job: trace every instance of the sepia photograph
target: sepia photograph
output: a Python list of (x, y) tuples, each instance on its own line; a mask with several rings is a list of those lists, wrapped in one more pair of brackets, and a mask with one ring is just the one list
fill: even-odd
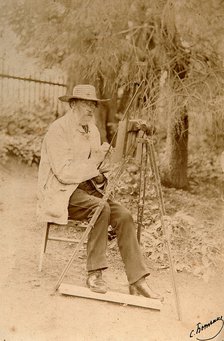
[(0, 0), (0, 278), (0, 341), (224, 341), (224, 0)]

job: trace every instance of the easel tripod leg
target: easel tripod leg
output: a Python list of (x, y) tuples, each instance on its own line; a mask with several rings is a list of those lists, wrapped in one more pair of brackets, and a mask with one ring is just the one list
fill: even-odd
[(171, 254), (171, 248), (169, 238), (164, 221), (165, 209), (161, 184), (158, 167), (157, 168), (155, 153), (154, 146), (152, 141), (148, 141), (147, 146), (147, 152), (149, 155), (152, 170), (155, 181), (155, 184), (157, 195), (159, 202), (160, 212), (160, 216), (163, 233), (165, 240), (167, 248), (168, 257), (171, 271), (171, 276), (172, 284), (174, 292), (176, 307), (178, 318), (178, 320), (182, 320), (181, 319), (180, 305), (179, 296), (176, 283), (174, 267)]
[(137, 237), (139, 245), (140, 243), (141, 239), (141, 235), (143, 216), (144, 212), (145, 198), (146, 185), (147, 167), (147, 155), (146, 155), (145, 159), (143, 154), (144, 150), (144, 145), (145, 144), (141, 143), (141, 155), (140, 174), (140, 185), (138, 203), (137, 222)]

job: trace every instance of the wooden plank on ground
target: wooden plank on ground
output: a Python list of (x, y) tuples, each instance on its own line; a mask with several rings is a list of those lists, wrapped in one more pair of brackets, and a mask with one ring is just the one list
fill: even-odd
[(62, 283), (59, 288), (59, 291), (61, 294), (74, 296), (104, 301), (116, 303), (124, 304), (146, 308), (156, 310), (160, 310), (162, 305), (160, 301), (158, 300), (148, 298), (141, 296), (137, 296), (126, 294), (115, 292), (107, 292), (106, 294), (102, 294), (93, 292), (87, 288), (83, 287), (81, 287), (69, 284)]

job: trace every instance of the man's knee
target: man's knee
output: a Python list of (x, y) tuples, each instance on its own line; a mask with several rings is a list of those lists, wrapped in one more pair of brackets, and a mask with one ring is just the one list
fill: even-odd
[[(101, 207), (102, 201), (102, 200), (103, 199), (92, 196), (90, 200), (91, 200), (90, 202), (93, 210), (95, 211), (100, 205)], [(103, 210), (106, 214), (107, 213), (109, 212), (110, 214), (110, 207), (108, 203), (109, 202), (105, 202), (102, 208), (102, 212)]]
[(128, 222), (133, 221), (133, 219), (130, 211), (126, 208), (122, 206), (121, 206), (119, 211), (119, 215), (118, 219), (122, 222)]
[(109, 205), (108, 202), (105, 202), (103, 207), (102, 212), (103, 213), (109, 216), (110, 216), (111, 210)]
[[(103, 205), (101, 212), (101, 214), (107, 215), (109, 216), (111, 212), (111, 210), (109, 205), (106, 201)], [(97, 201), (96, 199), (92, 208), (93, 214), (97, 209), (97, 208), (101, 206), (102, 202), (102, 200), (97, 198)]]

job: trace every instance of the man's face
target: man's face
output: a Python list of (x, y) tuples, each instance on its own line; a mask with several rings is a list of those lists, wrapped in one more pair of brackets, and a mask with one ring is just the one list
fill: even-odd
[(72, 102), (71, 105), (72, 110), (74, 110), (77, 116), (77, 118), (78, 120), (81, 125), (85, 125), (92, 121), (95, 111), (96, 111), (97, 103), (93, 101), (85, 100), (79, 100)]

